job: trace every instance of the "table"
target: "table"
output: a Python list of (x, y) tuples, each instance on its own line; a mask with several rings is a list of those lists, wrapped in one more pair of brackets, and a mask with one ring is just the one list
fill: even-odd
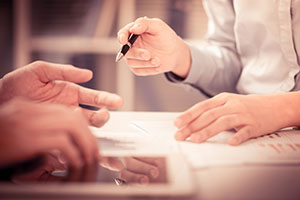
[[(300, 166), (277, 166), (267, 165), (269, 166), (262, 165), (244, 166), (213, 167), (201, 169), (192, 169), (195, 175), (197, 192), (193, 199), (218, 200), (221, 199), (267, 199), (300, 199)], [(111, 112), (111, 117), (109, 122), (104, 126), (108, 127), (120, 123), (128, 123), (133, 120), (147, 120), (151, 119), (160, 120), (171, 118), (178, 113), (152, 112)]]

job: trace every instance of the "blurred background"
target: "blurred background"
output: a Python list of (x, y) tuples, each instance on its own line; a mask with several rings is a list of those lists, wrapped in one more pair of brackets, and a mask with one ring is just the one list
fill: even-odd
[(119, 110), (130, 111), (181, 111), (206, 98), (202, 94), (196, 91), (186, 91), (182, 88), (167, 81), (163, 74), (149, 77), (137, 77), (130, 72), (124, 61), (117, 64), (114, 62), (116, 54), (120, 47), (117, 41), (116, 36), (119, 29), (139, 17), (147, 16), (160, 18), (166, 22), (182, 37), (192, 43), (199, 43), (206, 33), (207, 21), (201, 0), (0, 0), (0, 57), (1, 61), (0, 70), (0, 77), (12, 70), (36, 60), (42, 60), (51, 62), (72, 64), (78, 67), (91, 69), (94, 73), (94, 78), (84, 85), (91, 88), (117, 93), (124, 98), (126, 104)]

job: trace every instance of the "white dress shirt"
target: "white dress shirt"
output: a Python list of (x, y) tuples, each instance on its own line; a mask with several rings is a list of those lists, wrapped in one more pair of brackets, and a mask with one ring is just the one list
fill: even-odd
[(232, 92), (244, 94), (265, 94), (291, 91), (300, 89), (300, 82), (297, 76), (300, 69), (300, 0), (202, 0), (209, 20), (207, 36), (203, 45), (199, 46), (190, 45), (190, 49), (192, 58), (192, 63), (190, 71), (185, 80), (179, 81), (170, 73), (166, 74), (167, 78), (174, 82), (180, 82), (190, 87), (196, 88), (208, 94), (213, 95), (223, 92)]

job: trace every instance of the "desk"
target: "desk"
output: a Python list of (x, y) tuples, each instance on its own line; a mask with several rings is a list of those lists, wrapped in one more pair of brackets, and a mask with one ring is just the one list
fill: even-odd
[[(197, 191), (195, 195), (189, 199), (194, 200), (202, 199), (207, 200), (233, 200), (237, 199), (246, 200), (260, 200), (258, 199), (266, 200), (270, 199), (275, 200), (286, 200), (291, 199), (300, 200), (300, 166), (289, 166), (255, 165), (251, 166), (235, 165), (237, 166), (215, 167), (211, 167), (195, 169), (191, 169), (194, 174)], [(158, 120), (163, 120), (173, 118), (178, 114), (176, 113), (142, 112), (111, 112), (111, 116), (109, 122), (102, 129), (117, 127), (130, 123), (133, 120), (149, 120), (153, 119)], [(147, 199), (175, 199), (173, 198), (161, 198), (157, 197), (153, 198), (147, 197)], [(46, 197), (42, 199), (53, 199), (53, 197)], [(108, 198), (111, 199), (115, 199), (120, 200), (120, 198)], [(54, 198), (57, 199), (67, 199), (65, 198)], [(71, 199), (80, 199), (79, 197)], [(133, 198), (136, 200), (140, 198)]]
[[(192, 199), (216, 200), (223, 199), (221, 200), (230, 199), (274, 199), (272, 200), (279, 199), (300, 199), (300, 167), (294, 166), (262, 166), (256, 166), (237, 166), (217, 167), (213, 167), (201, 169), (193, 169), (193, 173), (195, 174), (197, 187), (197, 195)], [(109, 122), (104, 126), (108, 127), (122, 123), (128, 123), (133, 120), (149, 120), (153, 119), (157, 120), (161, 120), (173, 118), (176, 113), (143, 112), (111, 112), (111, 117)]]

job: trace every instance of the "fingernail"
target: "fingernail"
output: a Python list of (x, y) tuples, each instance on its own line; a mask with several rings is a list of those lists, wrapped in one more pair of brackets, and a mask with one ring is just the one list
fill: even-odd
[(141, 55), (142, 59), (147, 60), (151, 59), (150, 58), (150, 56), (146, 53), (142, 52), (144, 53), (141, 53)]
[(110, 96), (110, 101), (115, 102), (120, 100), (120, 97), (117, 95), (114, 94)]
[(174, 123), (174, 124), (177, 128), (181, 127), (182, 121), (180, 118), (177, 118)]
[(197, 143), (199, 143), (203, 141), (203, 136), (201, 135), (192, 135), (191, 137), (191, 141)]
[(109, 114), (110, 113), (106, 112), (103, 117), (104, 122), (105, 121), (108, 121), (109, 119)]
[(182, 141), (186, 138), (183, 137), (183, 133), (181, 131), (177, 131), (175, 134), (175, 139), (179, 141)]
[(155, 58), (151, 60), (151, 64), (154, 66), (159, 66), (159, 59), (157, 58)]
[(234, 145), (239, 144), (239, 139), (235, 138), (231, 138), (229, 141), (229, 144)]
[(150, 173), (153, 178), (157, 178), (159, 174), (159, 171), (156, 169), (152, 169), (151, 168)]
[(133, 31), (139, 28), (140, 26), (140, 24), (136, 24), (132, 27), (131, 27), (130, 31)]

